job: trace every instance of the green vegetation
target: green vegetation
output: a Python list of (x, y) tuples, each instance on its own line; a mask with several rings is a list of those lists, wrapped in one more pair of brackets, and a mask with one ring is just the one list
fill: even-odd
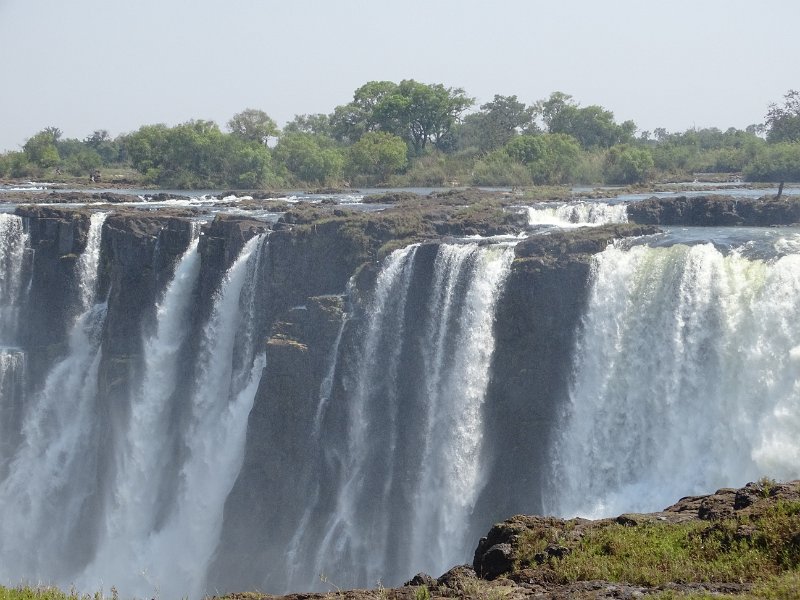
[[(102, 592), (97, 592), (93, 594), (80, 594), (73, 590), (67, 593), (52, 587), (38, 587), (22, 586), (13, 588), (9, 588), (0, 586), (0, 600), (104, 600), (105, 597)], [(112, 599), (117, 600), (117, 593), (115, 588), (112, 588)]]
[(223, 131), (214, 121), (193, 120), (173, 126), (150, 124), (112, 139), (106, 130), (97, 130), (83, 140), (64, 139), (58, 127), (48, 127), (32, 135), (19, 150), (0, 154), (0, 178), (30, 178), (72, 182), (78, 180), (182, 188), (253, 188), (390, 185), (395, 186), (519, 186), (573, 184), (604, 184), (622, 185), (693, 180), (697, 173), (720, 180), (745, 176), (750, 181), (777, 182), (800, 180), (800, 92), (789, 90), (782, 103), (769, 106), (764, 125), (751, 125), (744, 130), (707, 128), (671, 133), (662, 128), (639, 132), (632, 121), (617, 122), (613, 113), (600, 105), (583, 106), (566, 93), (554, 91), (548, 98), (527, 104), (515, 96), (498, 95), (476, 108), (464, 89), (409, 81), (370, 81), (355, 90), (352, 101), (334, 108), (330, 113), (298, 115), (281, 129), (264, 110), (248, 108), (232, 116)]
[[(779, 500), (755, 516), (739, 516), (714, 522), (694, 521), (683, 523), (648, 522), (632, 526), (615, 523), (586, 528), (577, 543), (569, 544), (569, 529), (576, 522), (566, 522), (562, 530), (527, 531), (520, 545), (519, 562), (521, 567), (537, 564), (549, 572), (551, 580), (560, 583), (593, 580), (603, 580), (655, 587), (670, 582), (760, 582), (765, 583), (789, 574), (796, 579), (800, 569), (800, 503)], [(547, 553), (544, 549), (554, 544), (565, 544), (570, 548), (559, 557)]]

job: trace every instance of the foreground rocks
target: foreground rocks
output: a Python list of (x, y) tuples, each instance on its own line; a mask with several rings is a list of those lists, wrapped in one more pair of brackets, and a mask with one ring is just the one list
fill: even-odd
[[(762, 519), (770, 519), (773, 514), (788, 514), (792, 530), (783, 532), (786, 547), (775, 550), (783, 556), (796, 558), (800, 550), (800, 528), (797, 517), (800, 510), (800, 480), (783, 483), (762, 480), (739, 489), (722, 489), (710, 495), (685, 497), (660, 512), (644, 514), (624, 514), (614, 518), (598, 520), (574, 519), (519, 515), (497, 524), (481, 539), (475, 552), (473, 564), (457, 566), (437, 578), (422, 573), (415, 576), (398, 589), (339, 590), (331, 580), (328, 593), (294, 594), (279, 597), (250, 592), (225, 596), (232, 600), (284, 598), (288, 600), (304, 600), (330, 598), (353, 600), (381, 599), (418, 600), (425, 598), (494, 598), (501, 599), (542, 598), (557, 599), (580, 598), (636, 598), (652, 595), (663, 598), (715, 596), (733, 598), (761, 598), (764, 591), (755, 581), (722, 581), (712, 578), (706, 581), (675, 580), (653, 585), (567, 577), (559, 569), (559, 564), (566, 556), (582, 551), (580, 544), (594, 533), (611, 528), (637, 532), (657, 525), (667, 531), (673, 528), (695, 525), (706, 528), (699, 535), (731, 527), (732, 541), (752, 538)], [(795, 582), (800, 582), (794, 567), (787, 563), (788, 583), (776, 597), (797, 598), (792, 592)], [(531, 547), (542, 549), (531, 553)]]

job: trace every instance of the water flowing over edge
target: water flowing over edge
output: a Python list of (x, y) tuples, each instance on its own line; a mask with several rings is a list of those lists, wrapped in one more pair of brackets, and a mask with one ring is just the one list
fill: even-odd
[(559, 515), (609, 516), (624, 511), (657, 511), (674, 499), (675, 490), (694, 495), (719, 487), (737, 485), (765, 476), (794, 479), (800, 475), (800, 323), (800, 255), (795, 254), (768, 261), (748, 260), (735, 253), (725, 256), (709, 244), (694, 246), (609, 248), (594, 259), (591, 292), (575, 355), (570, 404), (561, 416), (555, 449), (548, 509)]

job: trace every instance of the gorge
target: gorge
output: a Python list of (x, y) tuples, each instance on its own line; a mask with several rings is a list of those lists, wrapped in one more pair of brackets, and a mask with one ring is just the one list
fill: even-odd
[(730, 236), (686, 225), (795, 223), (797, 203), (759, 213), (743, 202), (714, 199), (518, 206), (490, 194), (455, 191), (423, 199), (404, 198), (378, 212), (320, 204), (285, 206), (270, 219), (221, 213), (211, 220), (186, 209), (141, 210), (106, 204), (65, 207), (23, 204), (0, 216), (0, 574), (3, 582), (45, 582), (88, 590), (114, 586), (125, 596), (177, 598), (252, 588), (273, 592), (325, 589), (325, 579), (341, 588), (399, 584), (421, 570), (436, 575), (471, 559), (476, 542), (493, 523), (518, 513), (594, 516), (661, 509), (676, 497), (765, 477), (800, 477), (800, 231), (796, 228), (738, 229)]

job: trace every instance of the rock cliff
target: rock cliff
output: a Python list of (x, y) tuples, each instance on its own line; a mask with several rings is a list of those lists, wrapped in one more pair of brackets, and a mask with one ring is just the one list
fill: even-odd
[(708, 195), (704, 196), (665, 198), (653, 198), (628, 204), (628, 217), (631, 222), (643, 224), (700, 226), (729, 226), (733, 225), (756, 226), (787, 225), (800, 223), (800, 198), (795, 197), (778, 200), (771, 198), (738, 198)]

